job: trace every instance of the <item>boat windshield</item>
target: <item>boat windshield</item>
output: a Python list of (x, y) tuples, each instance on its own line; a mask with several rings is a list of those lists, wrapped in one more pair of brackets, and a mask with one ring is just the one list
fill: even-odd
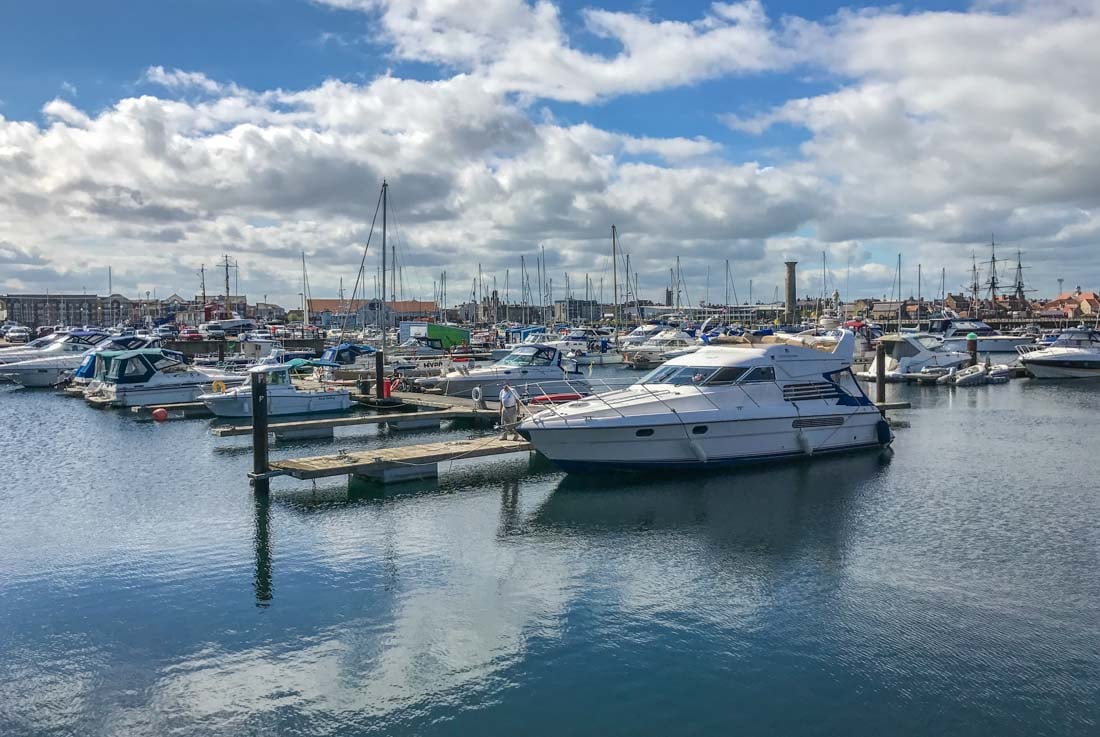
[(675, 366), (665, 364), (652, 371), (640, 380), (640, 384), (716, 386), (733, 384), (744, 374), (748, 371), (748, 367), (738, 366), (721, 367)]
[(548, 366), (553, 365), (556, 352), (553, 348), (528, 346), (522, 346), (514, 350), (499, 362), (500, 365), (509, 366)]
[(939, 348), (943, 345), (943, 341), (937, 337), (933, 336), (920, 336), (915, 339), (925, 348), (932, 350)]
[(1052, 347), (1094, 347), (1100, 344), (1100, 334), (1092, 331), (1091, 330), (1066, 330), (1059, 334), (1052, 344)]

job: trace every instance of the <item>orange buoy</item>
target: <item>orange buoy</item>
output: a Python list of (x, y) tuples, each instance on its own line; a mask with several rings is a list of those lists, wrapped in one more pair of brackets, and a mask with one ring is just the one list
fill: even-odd
[(152, 411), (152, 417), (155, 421), (160, 422), (165, 422), (168, 418), (168, 411), (163, 408), (157, 408)]

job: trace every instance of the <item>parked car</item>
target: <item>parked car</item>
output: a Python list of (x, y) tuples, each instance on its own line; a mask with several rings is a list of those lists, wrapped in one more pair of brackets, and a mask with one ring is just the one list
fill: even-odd
[(183, 328), (177, 336), (176, 339), (182, 341), (199, 341), (203, 340), (203, 336), (196, 328)]
[(52, 326), (42, 326), (37, 329), (36, 333), (36, 337), (43, 337), (51, 334), (55, 332), (55, 328)]
[(225, 330), (217, 327), (206, 327), (202, 333), (204, 339), (209, 340), (223, 340), (226, 336)]
[(13, 327), (6, 332), (5, 339), (10, 343), (28, 343), (31, 339), (31, 334), (29, 329), (25, 327)]
[(178, 333), (178, 330), (173, 325), (160, 325), (153, 332), (154, 336), (164, 339), (174, 339)]

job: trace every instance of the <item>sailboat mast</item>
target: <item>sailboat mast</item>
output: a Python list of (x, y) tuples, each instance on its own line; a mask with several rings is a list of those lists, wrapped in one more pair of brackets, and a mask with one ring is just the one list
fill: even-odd
[(917, 328), (920, 329), (921, 315), (922, 296), (921, 281), (921, 270), (922, 268), (920, 263), (918, 263), (918, 290), (917, 295), (918, 299), (917, 308)]
[(387, 264), (386, 260), (387, 254), (387, 215), (388, 185), (385, 179), (382, 186), (383, 209), (382, 228), (382, 239), (381, 290), (380, 294), (381, 300), (379, 314), (379, 323), (381, 331), (381, 346), (384, 351), (388, 340), (386, 335), (388, 326), (385, 314), (386, 310), (386, 290)]
[(899, 252), (898, 259), (897, 270), (898, 292), (898, 331), (900, 331), (902, 324), (903, 305), (904, 301), (902, 295), (901, 263), (901, 255)]
[(303, 329), (311, 323), (307, 308), (307, 282), (305, 256), (304, 250), (301, 252), (302, 272), (301, 285), (302, 283), (301, 304), (303, 325)]
[(730, 282), (729, 261), (727, 258), (725, 261), (724, 290), (724, 300), (726, 316), (726, 324), (730, 325), (730, 310), (729, 287)]
[(613, 318), (614, 322), (613, 326), (617, 333), (620, 320), (619, 309), (617, 272), (617, 228), (613, 223), (612, 228), (612, 264), (613, 286)]
[(229, 259), (227, 254), (224, 254), (224, 265), (225, 283), (226, 297), (224, 306), (226, 319), (230, 319), (230, 295), (229, 266)]

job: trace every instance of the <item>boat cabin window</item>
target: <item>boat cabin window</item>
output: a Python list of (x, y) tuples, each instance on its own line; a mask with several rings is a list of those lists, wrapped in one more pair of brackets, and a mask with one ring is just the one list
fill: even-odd
[(740, 383), (775, 382), (775, 377), (774, 368), (769, 366), (765, 367), (757, 367), (753, 368), (742, 377)]
[(942, 340), (934, 336), (922, 336), (915, 339), (925, 348), (931, 350), (935, 350), (943, 346)]
[(891, 358), (898, 359), (916, 356), (920, 353), (917, 347), (913, 346), (907, 340), (887, 341), (887, 353)]
[(717, 370), (706, 382), (707, 385), (714, 386), (719, 386), (730, 385), (734, 383), (744, 374), (749, 370), (745, 367), (736, 366), (732, 367), (724, 367)]
[(682, 385), (703, 385), (716, 371), (716, 367), (700, 367), (667, 365), (656, 368), (641, 380), (640, 384)]
[(145, 374), (147, 368), (141, 360), (136, 357), (125, 362), (122, 374), (125, 377), (132, 377), (141, 376)]

